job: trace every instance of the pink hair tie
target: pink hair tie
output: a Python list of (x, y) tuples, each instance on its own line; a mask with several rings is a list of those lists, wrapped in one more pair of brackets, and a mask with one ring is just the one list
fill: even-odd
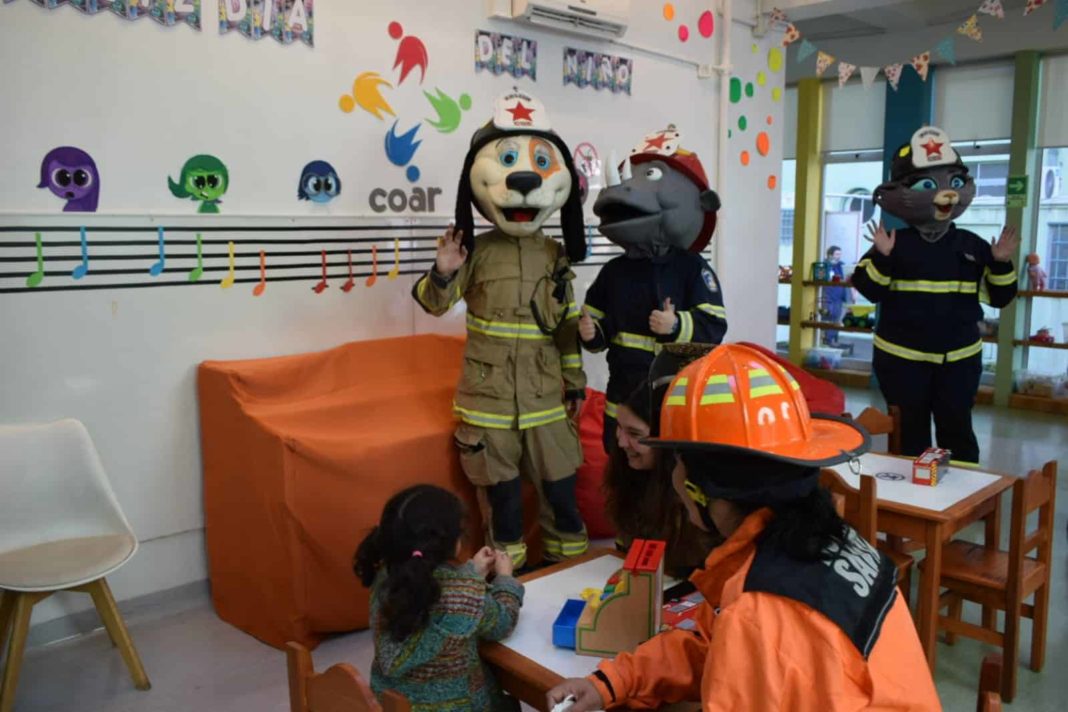
[(416, 558), (423, 558), (423, 553), (419, 550), (413, 550), (411, 554), (411, 557)]

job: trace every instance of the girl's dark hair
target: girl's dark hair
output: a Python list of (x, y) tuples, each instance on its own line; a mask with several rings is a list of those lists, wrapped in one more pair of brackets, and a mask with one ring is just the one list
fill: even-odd
[(418, 485), (404, 490), (393, 496), (385, 505), (380, 522), (359, 545), (354, 558), (354, 570), (364, 586), (371, 587), (380, 569), (385, 568), (386, 576), (380, 592), (383, 623), (394, 640), (403, 640), (428, 624), (430, 611), (441, 595), (441, 589), (433, 574), (436, 568), (454, 558), (457, 543), (463, 532), (464, 510), (461, 501), (452, 493), (433, 485)]
[[(820, 485), (804, 496), (770, 506), (774, 516), (762, 533), (759, 540), (785, 553), (791, 558), (801, 561), (819, 561), (826, 556), (825, 552), (830, 542), (845, 543), (847, 523), (837, 513), (828, 490)], [(761, 509), (760, 505), (749, 503), (735, 503), (743, 512), (748, 513)]]

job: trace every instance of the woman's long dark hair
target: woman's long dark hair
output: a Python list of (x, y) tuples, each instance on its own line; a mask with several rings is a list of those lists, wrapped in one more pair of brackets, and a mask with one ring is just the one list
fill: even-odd
[(418, 485), (404, 490), (393, 496), (385, 505), (380, 522), (360, 544), (355, 555), (354, 571), (365, 586), (371, 586), (381, 568), (385, 567), (386, 577), (380, 592), (383, 623), (394, 640), (403, 640), (428, 624), (430, 610), (440, 597), (441, 589), (433, 574), (438, 566), (454, 558), (457, 544), (463, 532), (464, 511), (461, 501), (452, 493), (433, 485)]
[(818, 486), (806, 496), (771, 506), (774, 516), (762, 533), (761, 541), (785, 553), (792, 558), (802, 561), (814, 561), (823, 559), (828, 546), (832, 541), (841, 544), (845, 541), (847, 524), (837, 513), (828, 490), (822, 486)]

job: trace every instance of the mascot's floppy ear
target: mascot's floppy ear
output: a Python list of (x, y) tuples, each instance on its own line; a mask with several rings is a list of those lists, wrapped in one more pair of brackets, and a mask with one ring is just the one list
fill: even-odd
[(561, 150), (565, 164), (571, 176), (572, 182), (570, 194), (566, 202), (560, 210), (560, 218), (567, 257), (572, 264), (581, 262), (586, 259), (588, 250), (587, 246), (579, 175), (574, 165), (571, 153), (561, 139), (555, 141)]
[(472, 254), (474, 250), (474, 226), (472, 206), (475, 203), (470, 184), (470, 174), (477, 150), (471, 150), (466, 157), (460, 176), (457, 194), (455, 213), (455, 229), (463, 232), (462, 242), (468, 253)]
[(703, 191), (700, 195), (700, 205), (705, 212), (709, 212), (716, 213), (721, 207), (721, 202), (717, 193), (711, 189)]

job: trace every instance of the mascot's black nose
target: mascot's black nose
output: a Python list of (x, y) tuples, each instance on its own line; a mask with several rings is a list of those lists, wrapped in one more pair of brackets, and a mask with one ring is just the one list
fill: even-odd
[(540, 175), (531, 171), (518, 171), (507, 176), (506, 183), (507, 188), (518, 191), (524, 196), (541, 186), (543, 181)]

